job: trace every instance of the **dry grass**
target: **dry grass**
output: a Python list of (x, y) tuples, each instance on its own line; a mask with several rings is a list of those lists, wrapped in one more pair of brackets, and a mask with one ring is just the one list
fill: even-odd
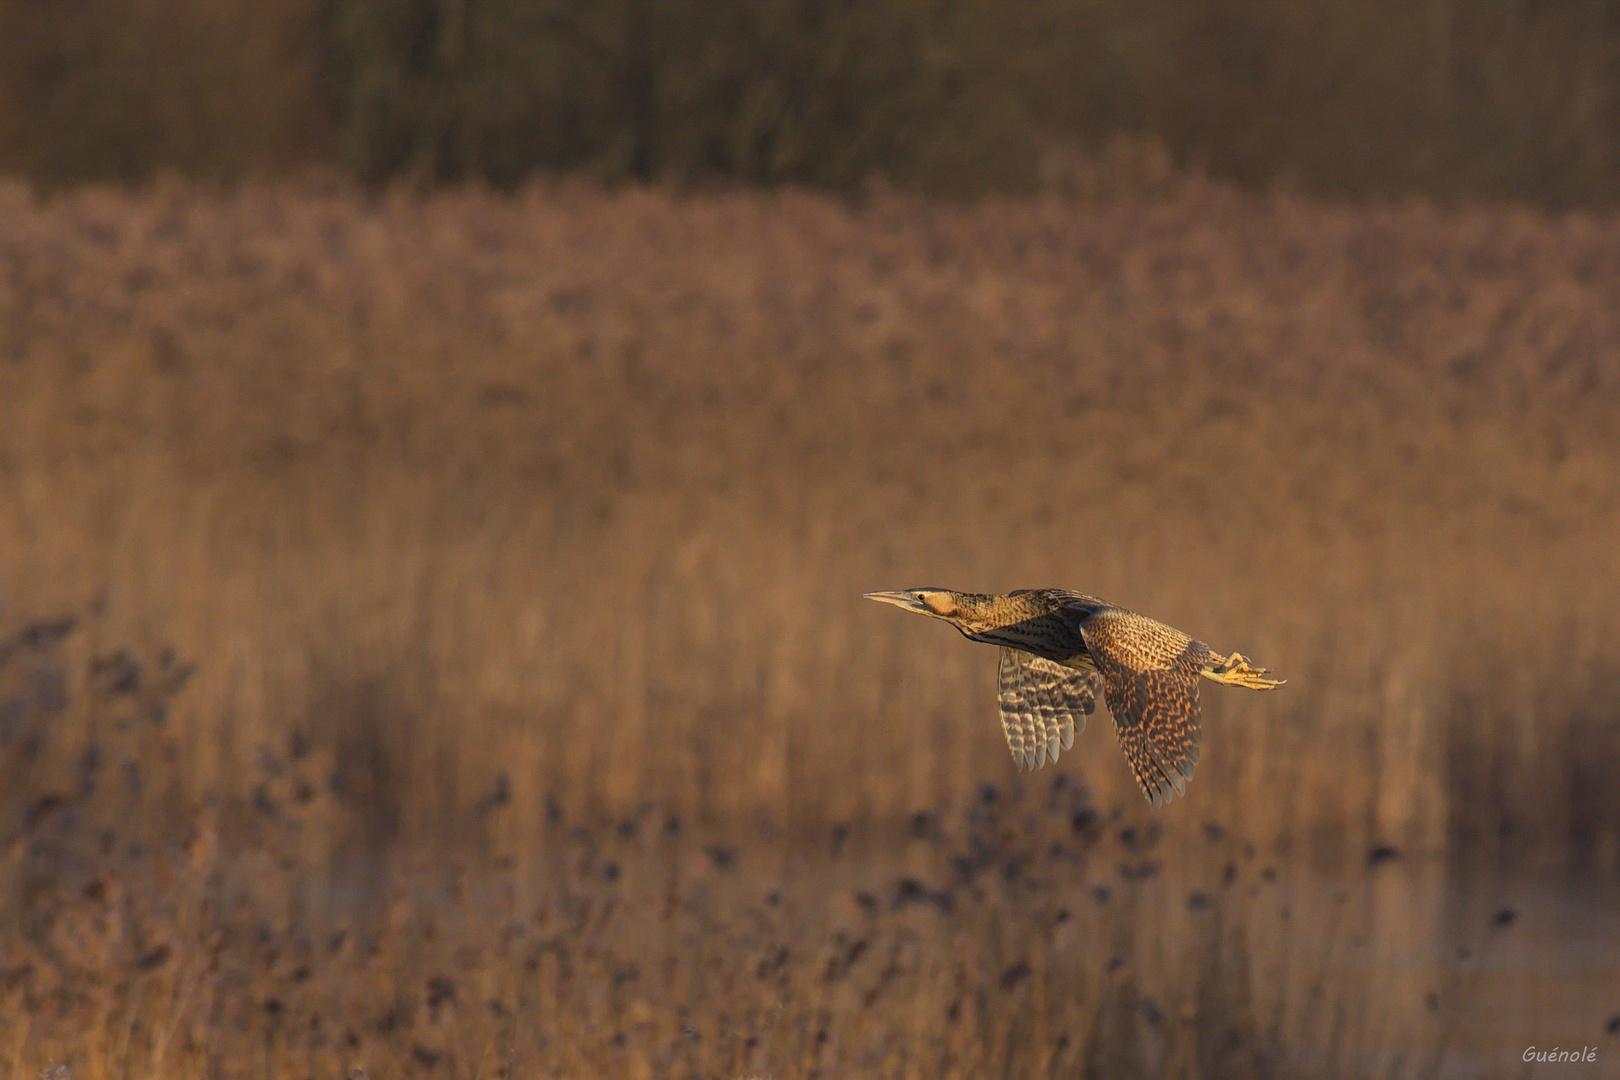
[[(1596, 1041), (1619, 1000), (1499, 1024), (1484, 961), (1507, 938), (1454, 892), (1465, 874), (1536, 864), (1590, 890), (1619, 865), (1619, 606), (1620, 220), (1489, 209), (1356, 211), (1186, 182), (1148, 199), (951, 206), (882, 196), (859, 207), (796, 194), (687, 197), (566, 187), (371, 201), (347, 189), (83, 191), (40, 206), (16, 189), (0, 197), (0, 616), (15, 638), (1, 669), (11, 869), (0, 1056), (14, 1072), (64, 1058), (89, 1076), (378, 1075), (1352, 1075), (1514, 1070), (1493, 1040)], [(1015, 776), (993, 718), (993, 653), (858, 599), (861, 590), (931, 584), (990, 589), (1061, 583), (1142, 609), (1289, 676), (1279, 695), (1207, 694), (1205, 757), (1186, 801), (1150, 815), (1101, 722), (1056, 773)]]

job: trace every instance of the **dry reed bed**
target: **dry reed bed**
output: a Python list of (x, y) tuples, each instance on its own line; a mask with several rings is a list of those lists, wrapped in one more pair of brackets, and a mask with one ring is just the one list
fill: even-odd
[[(1369, 1047), (1424, 1046), (1389, 1069), (1421, 1071), (1449, 1022), (1407, 1014), (1463, 976), (1442, 964), (1371, 976), (1325, 1001), (1311, 991), (1357, 939), (1404, 940), (1445, 915), (1437, 878), (1414, 865), (1393, 898), (1379, 885), (1354, 920), (1327, 905), (1288, 928), (1256, 901), (1189, 907), (1189, 892), (1218, 895), (1226, 868), (1362, 878), (1370, 848), (1392, 844), (1409, 863), (1540, 859), (1583, 875), (1615, 869), (1620, 820), (1604, 794), (1620, 770), (1614, 641), (1620, 525), (1620, 221), (1487, 208), (1354, 210), (1191, 183), (1153, 199), (954, 206), (883, 196), (855, 206), (816, 197), (537, 187), (512, 200), (474, 191), (425, 199), (284, 186), (213, 196), (179, 186), (0, 201), (0, 588), (6, 628), (72, 611), (81, 622), (58, 641), (11, 653), (0, 701), (25, 701), (8, 732), (6, 832), (20, 865), (57, 866), (37, 831), (59, 827), (83, 865), (12, 902), (49, 923), (77, 897), (110, 905), (88, 821), (152, 829), (149, 847), (176, 850), (206, 806), (226, 850), (182, 897), (242, 887), (242, 913), (200, 922), (226, 935), (263, 918), (273, 938), (337, 919), (296, 899), (407, 841), (455, 841), (484, 899), (433, 945), (388, 948), (293, 991), (215, 977), (201, 945), (101, 984), (105, 1075), (158, 1073), (144, 1010), (220, 1024), (180, 983), (255, 1004), (224, 1030), (265, 1035), (244, 1076), (293, 1067), (269, 998), (307, 1023), (321, 993), (356, 1009), (412, 994), (525, 905), (500, 899), (491, 866), (558, 902), (581, 872), (556, 830), (661, 813), (681, 818), (691, 840), (619, 860), (625, 880), (663, 877), (667, 896), (705, 896), (704, 846), (731, 845), (749, 873), (692, 908), (815, 951), (851, 929), (830, 915), (758, 915), (766, 891), (813, 910), (829, 831), (844, 824), (868, 846), (868, 879), (826, 878), (892, 902), (899, 863), (935, 890), (952, 864), (894, 842), (915, 814), (969, 815), (981, 783), (1044, 792), (1049, 777), (1015, 778), (993, 721), (992, 653), (857, 600), (870, 587), (1070, 584), (1148, 611), (1290, 676), (1280, 695), (1206, 694), (1206, 754), (1187, 800), (1154, 817), (1176, 878), (1080, 925), (1050, 986), (1071, 1061), (1235, 1076), (1212, 1056), (1236, 1023), (1253, 1072), (1355, 1070)], [(959, 904), (910, 971), (948, 972), (946, 939), (972, 973), (910, 987), (893, 1011), (829, 1005), (835, 1027), (918, 1033), (888, 1059), (895, 1075), (918, 1075), (938, 1017), (971, 985), (984, 1024), (1016, 1024), (988, 992), (1037, 949), (972, 944), (1049, 933), (1044, 907)], [(1090, 784), (1108, 845), (1148, 821), (1102, 722), (1060, 767)], [(562, 1076), (621, 1069), (557, 1034), (635, 1010), (556, 989), (552, 1055), (508, 1053)], [(143, 654), (148, 690), (182, 662), (197, 666), (157, 724), (120, 715), (103, 672), (122, 648)], [(971, 1041), (941, 1069), (1037, 1075), (1057, 1066), (1009, 1026)], [(661, 994), (711, 994), (702, 972), (753, 954), (705, 945), (692, 929), (671, 933)], [(691, 1070), (808, 1072), (815, 1029), (759, 1059), (703, 1042)], [(536, 990), (510, 962), (484, 950), (464, 966), (499, 982), (505, 1009)], [(645, 896), (579, 948), (637, 951)], [(736, 1007), (804, 1014), (814, 981), (769, 992), (735, 992)], [(115, 804), (88, 805), (86, 751), (126, 770)], [(253, 870), (265, 809), (292, 801), (306, 825), (272, 830), (278, 861)], [(1104, 941), (1153, 972), (1112, 993)], [(1197, 1033), (1153, 1050), (1157, 1020), (1177, 1009)], [(996, 858), (1051, 838), (1022, 824), (1003, 830)], [(474, 1075), (477, 1051), (427, 1049), (439, 1066)], [(296, 756), (308, 782), (299, 796), (274, 766)], [(42, 959), (13, 992), (45, 995)], [(1253, 989), (1206, 1001), (1210, 980)], [(612, 977), (593, 959), (576, 987)], [(154, 900), (141, 919), (173, 926)]]
[[(535, 860), (377, 845), (325, 870), (304, 855), (309, 834), (331, 831), (330, 761), (306, 741), (268, 752), (255, 765), (245, 814), (212, 800), (181, 828), (141, 815), (131, 767), (162, 758), (167, 746), (151, 715), (175, 695), (146, 674), (163, 668), (126, 653), (123, 666), (101, 665), (90, 693), (119, 736), (64, 797), (36, 802), (6, 851), (7, 932), (0, 974), (0, 1026), (11, 1072), (66, 1066), (65, 1077), (415, 1076), (1045, 1076), (1049, 1075), (1352, 1076), (1381, 1059), (1390, 1075), (1436, 1075), (1441, 1063), (1493, 1061), (1518, 1032), (1494, 1032), (1477, 1022), (1481, 979), (1513, 955), (1513, 936), (1472, 917), (1463, 925), (1429, 925), (1445, 902), (1438, 863), (1395, 854), (1323, 883), (1211, 821), (1191, 830), (1101, 809), (1084, 785), (1065, 772), (1002, 788), (986, 784), (964, 805), (917, 814), (897, 829), (832, 827), (790, 846), (768, 828), (724, 842), (655, 805), (606, 823), (574, 822), (558, 809), (525, 834)], [(488, 799), (465, 826), (510, 812), (503, 799)], [(1573, 1033), (1598, 1024), (1542, 1010)], [(1596, 980), (1570, 988), (1590, 1013)]]
[[(952, 207), (887, 198), (856, 209), (806, 195), (698, 197), (540, 187), (513, 201), (473, 192), (424, 200), (283, 188), (212, 197), (178, 187), (131, 195), (95, 190), (37, 205), (15, 190), (5, 196), (1, 477), (13, 508), (1, 541), (6, 607), (17, 623), (105, 599), (113, 627), (202, 661), (181, 713), (190, 796), (225, 785), (261, 745), (297, 728), (371, 761), (381, 807), (413, 828), (475, 798), (504, 767), (529, 818), (546, 796), (613, 807), (647, 794), (726, 816), (755, 805), (817, 819), (904, 812), (973, 786), (997, 737), (988, 715), (989, 657), (857, 602), (863, 588), (931, 581), (989, 588), (1064, 581), (1148, 610), (1296, 676), (1286, 696), (1214, 695), (1203, 806), (1342, 822), (1374, 803), (1386, 829), (1427, 829), (1445, 813), (1447, 720), (1498, 663), (1462, 737), (1495, 754), (1526, 706), (1554, 741), (1606, 694), (1614, 607), (1620, 231), (1611, 220), (1416, 207), (1362, 212), (1191, 186), (1177, 196), (1137, 202)], [(1099, 738), (1093, 778), (1117, 794), (1123, 775)]]

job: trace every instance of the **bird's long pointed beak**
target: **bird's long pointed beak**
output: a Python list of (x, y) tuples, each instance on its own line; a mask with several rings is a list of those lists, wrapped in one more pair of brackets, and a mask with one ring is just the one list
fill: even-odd
[(864, 598), (894, 605), (912, 611), (922, 613), (928, 613), (918, 599), (913, 591), (881, 591), (862, 594)]

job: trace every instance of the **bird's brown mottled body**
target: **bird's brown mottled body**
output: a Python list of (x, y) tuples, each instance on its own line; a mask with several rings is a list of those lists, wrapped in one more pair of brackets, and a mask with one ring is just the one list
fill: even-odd
[(998, 686), (1003, 725), (1014, 758), (1022, 768), (1035, 768), (1057, 759), (1093, 710), (1099, 681), (1129, 765), (1150, 802), (1157, 805), (1182, 792), (1198, 761), (1200, 743), (1198, 685), (1200, 677), (1253, 689), (1270, 689), (1282, 684), (1241, 656), (1219, 657), (1204, 643), (1166, 625), (1082, 593), (1056, 589), (1022, 590), (1007, 594), (973, 594), (934, 589), (865, 594), (869, 597), (949, 622), (971, 640), (1001, 646)]

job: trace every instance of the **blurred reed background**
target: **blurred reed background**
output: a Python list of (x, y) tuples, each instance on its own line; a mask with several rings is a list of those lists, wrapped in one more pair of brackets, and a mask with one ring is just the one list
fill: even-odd
[[(557, 989), (561, 1031), (531, 1050), (491, 1033), (487, 1060), (575, 1075), (622, 1072), (625, 1030), (664, 1023), (694, 1074), (861, 1069), (920, 1076), (960, 1017), (961, 974), (892, 959), (919, 986), (876, 1014), (851, 997), (822, 1027), (881, 1032), (870, 1060), (804, 1030), (794, 1052), (691, 1042), (653, 1002), (700, 989), (706, 949), (745, 971), (786, 947), (818, 996), (833, 991), (840, 905), (864, 892), (915, 957), (946, 948), (993, 989), (1039, 970), (1043, 1044), (992, 998), (946, 1074), (1041, 1075), (1074, 1067), (1232, 1075), (1231, 1053), (1256, 1075), (1469, 1074), (1513, 1061), (1493, 1040), (1599, 1037), (1615, 1003), (1600, 950), (1502, 1020), (1491, 967), (1464, 963), (1498, 898), (1534, 882), (1559, 904), (1604, 896), (1617, 874), (1616, 559), (1620, 227), (1612, 217), (1477, 208), (1353, 210), (1185, 178), (1147, 196), (950, 205), (897, 195), (607, 193), (569, 184), (421, 197), (280, 184), (213, 196), (185, 185), (4, 199), (3, 576), (14, 903), (38, 933), (10, 969), (17, 1002), (49, 998), (59, 912), (151, 878), (104, 862), (174, 852), (211, 917), (296, 936), (332, 924), (452, 920), (445, 942), (483, 943), (545, 896), (647, 887), (594, 930), (577, 986), (619, 986), (602, 955), (641, 957), (646, 914), (720, 920), (709, 935), (662, 937), (668, 983), (617, 1002)], [(1206, 753), (1188, 798), (1153, 814), (1136, 794), (1104, 720), (1053, 771), (1016, 775), (994, 718), (993, 653), (858, 599), (864, 589), (927, 583), (989, 589), (1056, 583), (1087, 588), (1258, 658), (1292, 680), (1278, 695), (1206, 694)], [(362, 1010), (354, 962), (288, 990), (217, 980), (212, 1014), (173, 990), (194, 1042), (137, 1035), (160, 996), (130, 985), (206, 976), (168, 959), (140, 975), (160, 940), (182, 958), (195, 931), (125, 898), (126, 979), (102, 975), (105, 1075), (159, 1075), (155, 1048), (247, 1076), (319, 1053), (377, 1064), (420, 1045), (373, 1016), (310, 1050), (261, 999), (244, 1030), (281, 1021), (260, 1057), (208, 1056), (228, 987), (291, 1008), (317, 991)], [(484, 959), (505, 1014), (462, 1005), (484, 1026), (537, 1024), (522, 964)], [(366, 954), (420, 1008), (436, 946), (393, 952)], [(812, 999), (749, 974), (739, 1005), (792, 1016)], [(1539, 932), (1568, 949), (1602, 925), (1544, 913)], [(478, 1050), (423, 1049), (438, 1067), (478, 1074)], [(43, 1020), (12, 1035), (17, 1047), (51, 1047)], [(648, 1068), (683, 1067), (648, 1036)], [(906, 929), (938, 906), (948, 931)], [(420, 874), (395, 863), (442, 851)], [(464, 880), (448, 910), (440, 876)]]
[[(1608, 3), (752, 3), (297, 0), (249, 5), (88, 0), (72, 5), (0, 4), (0, 223), (0, 1070), (72, 1077), (1283, 1077), (1568, 1076), (1522, 1056), (1529, 1045), (1620, 1057), (1620, 655), (1620, 220), (1614, 212), (1616, 17)], [(995, 722), (994, 652), (859, 599), (864, 590), (932, 585), (989, 590), (1059, 584), (1093, 592), (1253, 657), (1291, 680), (1279, 694), (1206, 693), (1204, 757), (1186, 799), (1149, 810), (1100, 716), (1055, 769), (1017, 775)]]

